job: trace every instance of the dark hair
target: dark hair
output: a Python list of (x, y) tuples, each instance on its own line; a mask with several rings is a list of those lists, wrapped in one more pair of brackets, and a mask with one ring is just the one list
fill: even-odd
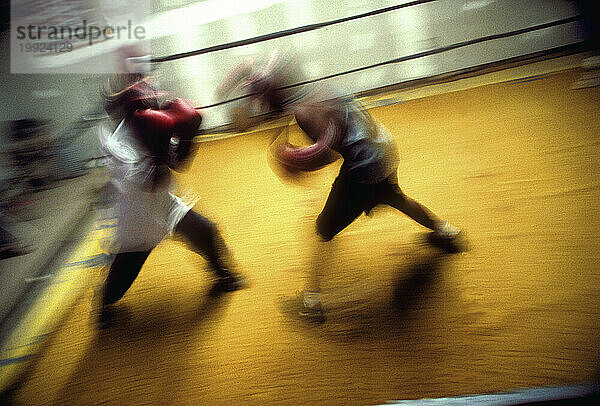
[(103, 89), (102, 94), (104, 107), (108, 115), (115, 120), (122, 120), (134, 111), (146, 109), (159, 109), (158, 95), (156, 90), (142, 74), (123, 74), (113, 76), (109, 81), (108, 85)]

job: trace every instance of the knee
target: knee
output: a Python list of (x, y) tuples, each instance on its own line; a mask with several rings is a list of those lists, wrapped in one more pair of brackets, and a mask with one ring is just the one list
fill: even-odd
[(387, 203), (396, 208), (401, 210), (406, 207), (410, 199), (400, 188), (396, 186), (389, 195), (387, 199)]
[(193, 237), (197, 235), (211, 236), (217, 235), (219, 232), (217, 225), (205, 217), (191, 210), (190, 210), (177, 226), (176, 231), (178, 231), (189, 237)]

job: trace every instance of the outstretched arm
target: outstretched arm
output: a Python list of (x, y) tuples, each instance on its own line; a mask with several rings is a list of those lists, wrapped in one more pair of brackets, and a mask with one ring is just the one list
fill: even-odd
[[(247, 58), (233, 69), (223, 80), (216, 89), (215, 94), (217, 100), (223, 101), (235, 90), (240, 88), (247, 83), (254, 73), (255, 67), (255, 62), (254, 58)], [(245, 131), (263, 121), (256, 117), (252, 117), (251, 112), (251, 102), (247, 99), (230, 103), (228, 110), (229, 119), (233, 126), (230, 130), (239, 131)]]
[(252, 76), (255, 66), (254, 58), (247, 58), (233, 69), (223, 80), (217, 88), (215, 94), (218, 100), (224, 100), (232, 91), (240, 86)]

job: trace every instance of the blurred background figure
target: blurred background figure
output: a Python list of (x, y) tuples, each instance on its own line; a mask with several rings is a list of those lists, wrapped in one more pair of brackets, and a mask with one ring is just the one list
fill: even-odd
[(11, 175), (6, 181), (14, 194), (32, 193), (50, 187), (56, 176), (55, 171), (57, 151), (57, 145), (48, 132), (49, 123), (45, 121), (32, 119), (21, 119), (10, 122), (8, 133), (5, 142), (5, 155)]
[(573, 0), (580, 14), (583, 18), (584, 25), (583, 26), (585, 35), (591, 51), (591, 55), (583, 59), (581, 67), (582, 73), (580, 77), (572, 86), (573, 89), (579, 89), (600, 86), (600, 20), (600, 14), (596, 8), (597, 2), (590, 0)]
[(25, 249), (13, 234), (8, 230), (8, 226), (6, 223), (6, 218), (4, 213), (0, 212), (0, 260), (18, 256), (28, 253)]
[(25, 205), (36, 193), (52, 186), (52, 175), (53, 145), (47, 134), (47, 122), (29, 119), (22, 119), (10, 122), (4, 132), (2, 139), (3, 154), (1, 158), (4, 162), (0, 208), (0, 259), (5, 259), (22, 255), (28, 252), (14, 233), (11, 225), (16, 221), (6, 213), (10, 211), (16, 212), (20, 206)]

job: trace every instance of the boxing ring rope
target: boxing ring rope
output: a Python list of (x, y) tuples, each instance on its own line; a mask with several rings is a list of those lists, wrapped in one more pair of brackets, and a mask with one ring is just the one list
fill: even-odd
[[(350, 21), (373, 16), (423, 4), (431, 3), (438, 0), (417, 0), (370, 11), (355, 15), (318, 23), (310, 24), (257, 36), (227, 43), (207, 47), (191, 51), (183, 52), (164, 56), (139, 58), (139, 63), (157, 64), (224, 50), (240, 47), (303, 33)], [(570, 17), (515, 30), (486, 36), (474, 39), (463, 41), (440, 47), (356, 68), (284, 86), (276, 90), (282, 90), (306, 85), (383, 66), (393, 64), (405, 62), (438, 54), (490, 41), (507, 38), (583, 20), (584, 15), (575, 15)], [(202, 106), (195, 107), (198, 109), (207, 109), (217, 107), (255, 96), (254, 92)], [(227, 132), (227, 124), (202, 130), (202, 134), (214, 134)], [(564, 50), (570, 46), (563, 46), (547, 52)], [(571, 45), (579, 46), (586, 41)]]
[(393, 11), (400, 9), (422, 4), (433, 2), (439, 0), (416, 0), (410, 2), (375, 10), (360, 14), (324, 22), (311, 24), (258, 36), (228, 43), (204, 48), (198, 50), (174, 54), (162, 57), (151, 58), (148, 62), (155, 63), (166, 62), (216, 51), (224, 50), (266, 41), (280, 38), (288, 36), (311, 31), (333, 25)]
[[(404, 62), (429, 56), (489, 41), (506, 38), (574, 22), (581, 20), (583, 16), (578, 15), (558, 20), (508, 32), (486, 36), (471, 40), (463, 41), (442, 47), (396, 58), (389, 60), (341, 72), (336, 73), (313, 79), (277, 88), (276, 90), (283, 90), (314, 83), (325, 80), (374, 68), (391, 64)], [(251, 93), (197, 108), (198, 109), (203, 109), (212, 108), (256, 95)], [(240, 45), (227, 46), (235, 43), (220, 45), (221, 49), (225, 49)], [(204, 50), (192, 51), (197, 53)]]
[[(139, 59), (140, 63), (156, 64), (243, 46), (293, 35), (310, 31), (341, 23), (385, 13), (412, 6), (434, 2), (438, 0), (417, 0), (411, 2), (379, 9), (356, 15), (329, 21), (307, 25), (240, 40), (187, 52), (180, 53), (159, 57), (154, 57)], [(528, 33), (579, 21), (583, 19), (584, 15), (577, 15), (503, 33), (494, 34), (470, 40), (463, 41), (441, 47), (372, 64), (284, 86), (276, 90), (283, 90), (310, 84), (387, 65), (399, 63), (434, 55), (494, 40), (512, 37)], [(196, 139), (204, 141), (210, 141), (221, 138), (220, 134), (232, 132), (228, 124), (202, 129)], [(196, 107), (196, 109), (207, 109), (217, 107), (255, 96), (254, 92), (203, 106)], [(553, 49), (535, 53), (536, 55), (544, 53), (559, 52), (576, 48), (587, 41), (583, 41), (569, 46), (563, 46)]]

